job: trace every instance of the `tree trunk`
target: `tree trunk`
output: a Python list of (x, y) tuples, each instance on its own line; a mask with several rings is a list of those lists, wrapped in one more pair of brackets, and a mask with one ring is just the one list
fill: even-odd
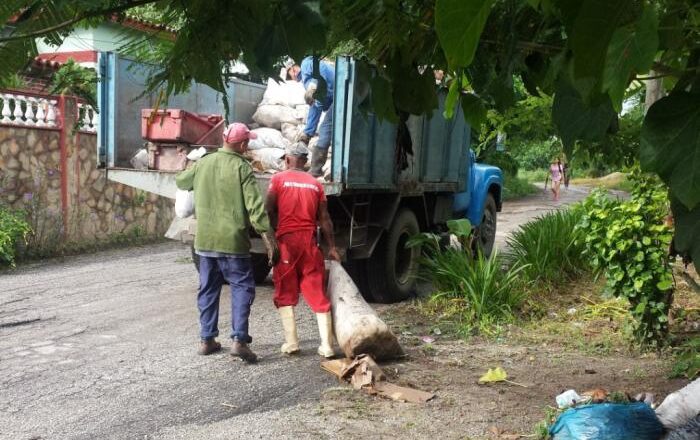
[(376, 360), (387, 360), (403, 355), (403, 351), (399, 344), (397, 339), (388, 326), (381, 320), (373, 309), (365, 301), (353, 281), (338, 262), (332, 261), (326, 264), (329, 270), (328, 283), (328, 293), (332, 306), (333, 320), (336, 338), (346, 357), (351, 358), (361, 354), (369, 354)]
[[(651, 80), (645, 81), (646, 86), (645, 105), (645, 114), (653, 104), (664, 96), (665, 94), (662, 78), (657, 78)], [(652, 76), (656, 73), (654, 71), (650, 71), (648, 75)]]

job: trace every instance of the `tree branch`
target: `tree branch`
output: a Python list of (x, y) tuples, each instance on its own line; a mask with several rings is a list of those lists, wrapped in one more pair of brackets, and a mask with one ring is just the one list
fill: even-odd
[(130, 9), (134, 7), (156, 2), (158, 0), (136, 0), (126, 4), (103, 10), (93, 11), (86, 12), (84, 15), (77, 16), (56, 25), (35, 31), (19, 35), (13, 35), (0, 38), (0, 43), (43, 36), (49, 33), (57, 31), (70, 26), (85, 19), (105, 15)]

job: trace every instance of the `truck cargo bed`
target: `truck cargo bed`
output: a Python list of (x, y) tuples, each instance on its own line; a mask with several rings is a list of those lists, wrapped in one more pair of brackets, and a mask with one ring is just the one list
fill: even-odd
[[(125, 168), (111, 168), (107, 170), (109, 180), (169, 198), (174, 199), (176, 190), (175, 178), (179, 172), (171, 172), (159, 170), (140, 170)], [(342, 190), (342, 185), (334, 182), (324, 182), (323, 184), (325, 193), (330, 196), (339, 195)], [(269, 183), (272, 175), (265, 173), (255, 173), (256, 178), (261, 188), (262, 194), (266, 194)]]

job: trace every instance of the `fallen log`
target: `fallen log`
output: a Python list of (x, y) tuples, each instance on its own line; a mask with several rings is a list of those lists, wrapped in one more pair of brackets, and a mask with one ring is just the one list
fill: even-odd
[(328, 294), (331, 302), (335, 336), (345, 356), (352, 359), (361, 354), (368, 354), (378, 361), (391, 359), (404, 355), (403, 351), (396, 337), (389, 328), (379, 317), (369, 304), (367, 304), (355, 284), (339, 262), (331, 261), (327, 263), (328, 275)]

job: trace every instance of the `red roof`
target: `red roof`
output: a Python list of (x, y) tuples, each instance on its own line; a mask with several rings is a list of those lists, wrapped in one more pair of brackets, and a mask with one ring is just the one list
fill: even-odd
[(86, 51), (58, 52), (54, 53), (43, 53), (35, 57), (35, 61), (49, 67), (58, 67), (66, 62), (70, 59), (73, 59), (76, 63), (97, 62), (97, 51), (92, 51), (88, 50)]

